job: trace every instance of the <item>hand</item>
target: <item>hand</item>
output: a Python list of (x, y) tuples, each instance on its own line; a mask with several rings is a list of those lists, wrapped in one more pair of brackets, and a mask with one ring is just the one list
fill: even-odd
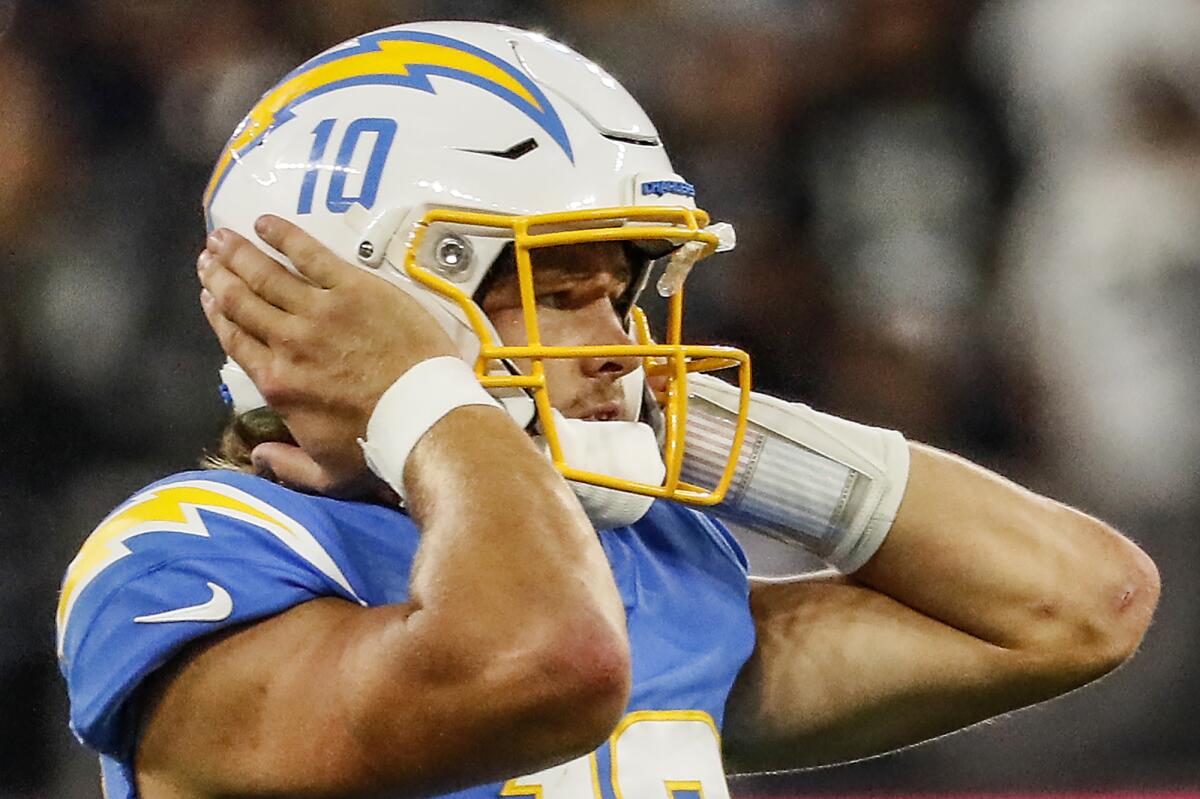
[(255, 229), (264, 241), (288, 257), (302, 277), (295, 275), (240, 235), (224, 228), (211, 233), (198, 260), (202, 307), (225, 352), (247, 372), (271, 407), (282, 415), (299, 447), (280, 443), (260, 444), (251, 455), (256, 466), (268, 469), (285, 484), (325, 494), (346, 495), (365, 490), (374, 482), (355, 439), (365, 434), (367, 422), (381, 394), (406, 370), (429, 357), (458, 354), (440, 325), (415, 300), (397, 287), (344, 261), (292, 223), (269, 215), (258, 218)]

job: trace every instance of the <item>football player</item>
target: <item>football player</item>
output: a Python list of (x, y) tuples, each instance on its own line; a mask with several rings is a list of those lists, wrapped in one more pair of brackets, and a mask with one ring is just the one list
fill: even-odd
[[(423, 23), (383, 29), (334, 47), (286, 75), (249, 113), (220, 157), (204, 199), (211, 234), (198, 262), (204, 312), (230, 359), (221, 374), (234, 419), (216, 458), (224, 468), (173, 475), (138, 492), (101, 522), (67, 570), (58, 613), (59, 650), (76, 736), (99, 753), (108, 797), (536, 796), (545, 799), (726, 796), (725, 771), (799, 768), (859, 758), (905, 746), (1068, 691), (1112, 670), (1136, 649), (1156, 605), (1157, 571), (1143, 552), (1103, 523), (892, 431), (873, 429), (750, 391), (749, 357), (736, 349), (687, 344), (681, 330), (687, 272), (735, 238), (695, 206), (693, 186), (673, 170), (653, 125), (619, 84), (593, 63), (540, 35), (484, 23)], [(791, 580), (754, 580), (722, 519), (794, 542), (826, 560), (832, 571)], [(643, 290), (669, 297), (668, 321), (655, 342), (636, 303)]]

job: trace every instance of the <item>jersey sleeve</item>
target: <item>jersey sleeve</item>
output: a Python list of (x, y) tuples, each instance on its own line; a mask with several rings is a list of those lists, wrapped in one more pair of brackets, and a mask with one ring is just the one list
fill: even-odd
[(253, 622), (322, 595), (361, 601), (340, 565), (336, 539), (318, 513), (304, 507), (298, 495), (242, 475), (240, 480), (201, 473), (200, 477), (164, 482), (141, 492), (112, 513), (87, 540), (65, 576), (58, 614), (60, 667), (68, 685), (72, 729), (83, 742), (101, 753), (123, 759), (131, 755), (138, 711), (131, 703), (141, 682), (185, 646), (227, 628)]

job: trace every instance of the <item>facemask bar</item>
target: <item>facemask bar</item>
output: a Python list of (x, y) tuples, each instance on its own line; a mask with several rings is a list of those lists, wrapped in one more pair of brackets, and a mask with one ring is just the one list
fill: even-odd
[[(732, 347), (682, 344), (683, 289), (677, 290), (669, 299), (666, 342), (656, 344), (651, 338), (644, 314), (635, 306), (632, 311), (636, 344), (563, 346), (541, 345), (531, 255), (533, 249), (594, 242), (649, 240), (704, 243), (706, 256), (717, 248), (717, 236), (703, 228), (709, 223), (706, 212), (684, 208), (647, 206), (600, 209), (525, 216), (517, 216), (439, 209), (429, 210), (409, 238), (403, 269), (411, 279), (454, 302), (460, 308), (482, 344), (474, 369), (483, 387), (491, 389), (523, 389), (531, 391), (553, 463), (567, 479), (643, 495), (706, 506), (720, 503), (728, 490), (745, 433), (750, 396), (750, 365), (748, 353)], [(557, 358), (598, 358), (636, 357), (642, 359), (647, 378), (666, 377), (668, 387), (657, 395), (662, 404), (665, 426), (664, 460), (667, 474), (660, 486), (572, 468), (565, 462), (548, 392), (543, 360)], [(528, 345), (520, 347), (505, 346), (496, 340), (484, 312), (461, 288), (417, 263), (416, 253), (429, 225), (438, 223), (511, 231)], [(731, 452), (718, 484), (708, 489), (681, 480), (687, 413), (687, 374), (737, 367), (740, 398)], [(526, 359), (532, 364), (529, 375), (489, 374), (490, 360)]]

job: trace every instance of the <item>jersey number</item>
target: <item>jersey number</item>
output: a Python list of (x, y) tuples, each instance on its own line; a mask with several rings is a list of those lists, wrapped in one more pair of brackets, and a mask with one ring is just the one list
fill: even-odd
[[(610, 737), (610, 783), (615, 799), (729, 799), (721, 758), (719, 736), (712, 718), (702, 711), (638, 711), (625, 717)], [(600, 780), (597, 756), (593, 754), (525, 777), (509, 780), (499, 792), (503, 797), (532, 796), (538, 799), (605, 799)]]
[[(314, 139), (308, 162), (309, 169), (305, 173), (301, 187), (297, 210), (298, 215), (311, 213), (320, 171), (331, 171), (325, 201), (326, 208), (333, 213), (343, 213), (355, 202), (370, 210), (376, 200), (383, 169), (388, 157), (397, 129), (396, 120), (387, 118), (360, 118), (351, 122), (344, 132), (332, 167), (320, 164), (328, 145), (337, 120), (330, 117), (318, 123), (312, 132)], [(364, 168), (353, 166), (362, 134), (374, 134), (374, 139)], [(362, 174), (362, 182), (356, 195), (348, 195), (346, 186), (349, 175)]]

